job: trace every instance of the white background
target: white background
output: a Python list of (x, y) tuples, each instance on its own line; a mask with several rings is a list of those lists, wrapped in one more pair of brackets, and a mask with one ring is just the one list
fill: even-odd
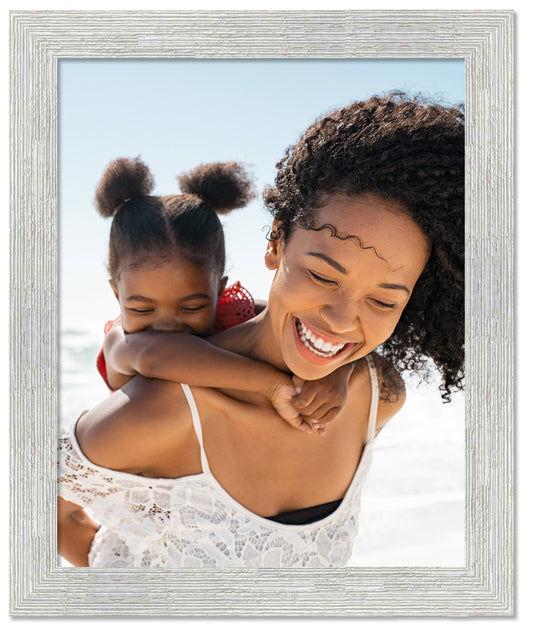
[[(261, 636), (273, 631), (288, 633), (304, 629), (318, 633), (326, 631), (346, 634), (361, 630), (371, 634), (407, 632), (414, 634), (430, 632), (437, 635), (451, 632), (489, 635), (508, 631), (518, 634), (529, 632), (533, 624), (530, 595), (532, 589), (530, 569), (533, 563), (530, 487), (533, 483), (529, 450), (532, 446), (531, 418), (525, 416), (525, 405), (521, 395), (531, 377), (528, 362), (533, 352), (531, 342), (525, 339), (524, 332), (531, 321), (533, 284), (530, 279), (532, 269), (526, 254), (531, 251), (529, 243), (533, 234), (533, 224), (529, 211), (524, 205), (525, 191), (521, 184), (530, 182), (531, 126), (529, 117), (531, 46), (532, 12), (524, 0), (507, 6), (501, 2), (470, 3), (466, 2), (429, 6), (427, 2), (377, 3), (369, 5), (331, 0), (325, 3), (308, 0), (304, 3), (293, 0), (252, 4), (248, 2), (209, 2), (197, 0), (193, 3), (154, 0), (148, 4), (134, 0), (89, 4), (75, 1), (50, 3), (13, 1), (1, 13), (0, 45), (3, 56), (1, 70), (4, 79), (0, 102), (3, 115), (0, 142), (4, 164), (0, 176), (5, 198), (3, 212), (0, 216), (0, 282), (4, 300), (1, 321), (0, 358), (3, 362), (0, 401), (4, 412), (5, 442), (2, 447), (5, 476), (3, 482), (4, 521), (0, 555), (5, 587), (5, 610), (2, 616), (3, 632), (22, 634), (52, 630), (56, 633), (92, 634), (96, 630), (110, 631), (124, 626), (131, 634), (143, 633), (148, 629), (172, 629), (187, 634), (227, 631), (233, 634), (255, 633)], [(8, 532), (9, 460), (7, 440), (9, 387), (8, 318), (8, 270), (9, 264), (8, 219), (9, 191), (8, 123), (9, 103), (7, 70), (9, 29), (8, 10), (43, 10), (121, 10), (161, 9), (209, 10), (292, 9), (302, 10), (363, 9), (468, 9), (489, 10), (514, 9), (516, 13), (516, 29), (517, 51), (515, 100), (517, 105), (516, 168), (517, 204), (516, 208), (517, 270), (516, 380), (517, 422), (516, 450), (517, 456), (517, 499), (516, 568), (517, 589), (516, 618), (497, 619), (274, 619), (25, 619), (8, 617)]]

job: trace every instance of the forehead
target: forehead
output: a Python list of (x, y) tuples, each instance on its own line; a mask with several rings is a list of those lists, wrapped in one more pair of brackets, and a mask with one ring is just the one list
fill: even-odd
[(212, 282), (213, 274), (208, 268), (201, 267), (178, 255), (173, 254), (166, 258), (139, 255), (124, 260), (121, 264), (118, 280), (122, 286), (149, 286), (156, 285), (160, 288), (165, 287), (178, 290), (192, 285), (208, 287)]
[(349, 261), (364, 256), (366, 260), (374, 260), (374, 266), (392, 271), (402, 268), (407, 268), (421, 271), (425, 265), (430, 249), (429, 240), (399, 204), (383, 200), (376, 196), (368, 194), (354, 197), (339, 195), (329, 197), (326, 203), (315, 212), (313, 227), (321, 231), (308, 230), (294, 231), (294, 237), (300, 242), (299, 249), (313, 248), (336, 254)]

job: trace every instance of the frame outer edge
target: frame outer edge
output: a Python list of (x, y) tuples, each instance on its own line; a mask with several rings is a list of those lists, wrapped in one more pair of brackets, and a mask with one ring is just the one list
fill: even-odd
[[(149, 615), (156, 616), (316, 616), (510, 615), (513, 611), (513, 370), (512, 332), (513, 142), (513, 35), (511, 11), (187, 12), (91, 12), (19, 11), (10, 13), (11, 213), (11, 504), (11, 614), (23, 616)], [(348, 568), (340, 570), (245, 570), (156, 572), (67, 569), (55, 566), (55, 514), (49, 500), (55, 496), (55, 429), (58, 418), (57, 359), (58, 341), (57, 196), (57, 62), (63, 57), (132, 57), (465, 57), (467, 88), (467, 147), (470, 151), (467, 175), (467, 239), (472, 242), (467, 270), (467, 374), (467, 561), (467, 568)], [(238, 32), (240, 39), (220, 36)]]

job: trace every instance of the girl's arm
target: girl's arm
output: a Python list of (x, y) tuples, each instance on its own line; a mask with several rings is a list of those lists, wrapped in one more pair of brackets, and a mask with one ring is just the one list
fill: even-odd
[(275, 393), (280, 383), (290, 383), (289, 377), (268, 364), (220, 348), (199, 337), (177, 332), (139, 332), (125, 335), (121, 326), (113, 328), (106, 336), (104, 343), (106, 364), (116, 371), (127, 376), (132, 376), (138, 374), (148, 378), (154, 378), (201, 387), (236, 389), (255, 392), (270, 398)]
[(86, 512), (79, 506), (58, 496), (57, 511), (58, 533), (58, 553), (73, 565), (80, 567), (88, 567), (88, 555), (93, 539), (99, 527)]
[[(104, 352), (110, 380), (123, 377), (122, 385), (130, 377), (138, 374), (148, 378), (154, 378), (201, 387), (242, 390), (259, 394), (269, 399), (279, 414), (291, 425), (311, 433), (311, 427), (303, 419), (291, 401), (296, 392), (290, 377), (266, 363), (243, 356), (218, 347), (201, 338), (188, 334), (173, 332), (139, 332), (125, 335), (121, 326), (110, 329), (104, 340)], [(119, 387), (111, 382), (114, 389)]]

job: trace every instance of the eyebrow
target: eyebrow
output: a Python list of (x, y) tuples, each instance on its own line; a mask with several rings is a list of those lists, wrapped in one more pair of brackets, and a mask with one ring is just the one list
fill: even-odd
[(346, 275), (347, 271), (345, 267), (326, 254), (322, 253), (311, 252), (307, 252), (307, 255), (318, 258), (324, 261), (332, 267), (344, 275)]
[[(332, 258), (328, 255), (323, 253), (311, 252), (307, 252), (307, 255), (318, 258), (322, 260), (338, 271), (344, 275), (348, 273), (345, 267)], [(405, 286), (400, 284), (390, 283), (380, 283), (379, 287), (386, 289), (405, 291), (408, 295), (412, 292)]]
[(153, 302), (153, 299), (139, 295), (132, 295), (128, 297), (127, 297), (126, 301), (129, 302), (133, 301), (146, 302)]
[(380, 282), (379, 287), (387, 289), (398, 290), (404, 291), (408, 294), (410, 294), (410, 290), (405, 286), (400, 284), (386, 283), (381, 283)]
[[(210, 300), (210, 296), (206, 294), (200, 293), (192, 294), (187, 296), (180, 299), (180, 301), (186, 301), (200, 299), (205, 299)], [(125, 300), (128, 302), (134, 301), (145, 302), (154, 302), (154, 299), (150, 298), (140, 295), (131, 295)]]
[(211, 297), (209, 295), (201, 293), (195, 293), (197, 294), (192, 294), (188, 296), (182, 298), (181, 301), (195, 300), (198, 299), (200, 300), (203, 299), (211, 300)]

